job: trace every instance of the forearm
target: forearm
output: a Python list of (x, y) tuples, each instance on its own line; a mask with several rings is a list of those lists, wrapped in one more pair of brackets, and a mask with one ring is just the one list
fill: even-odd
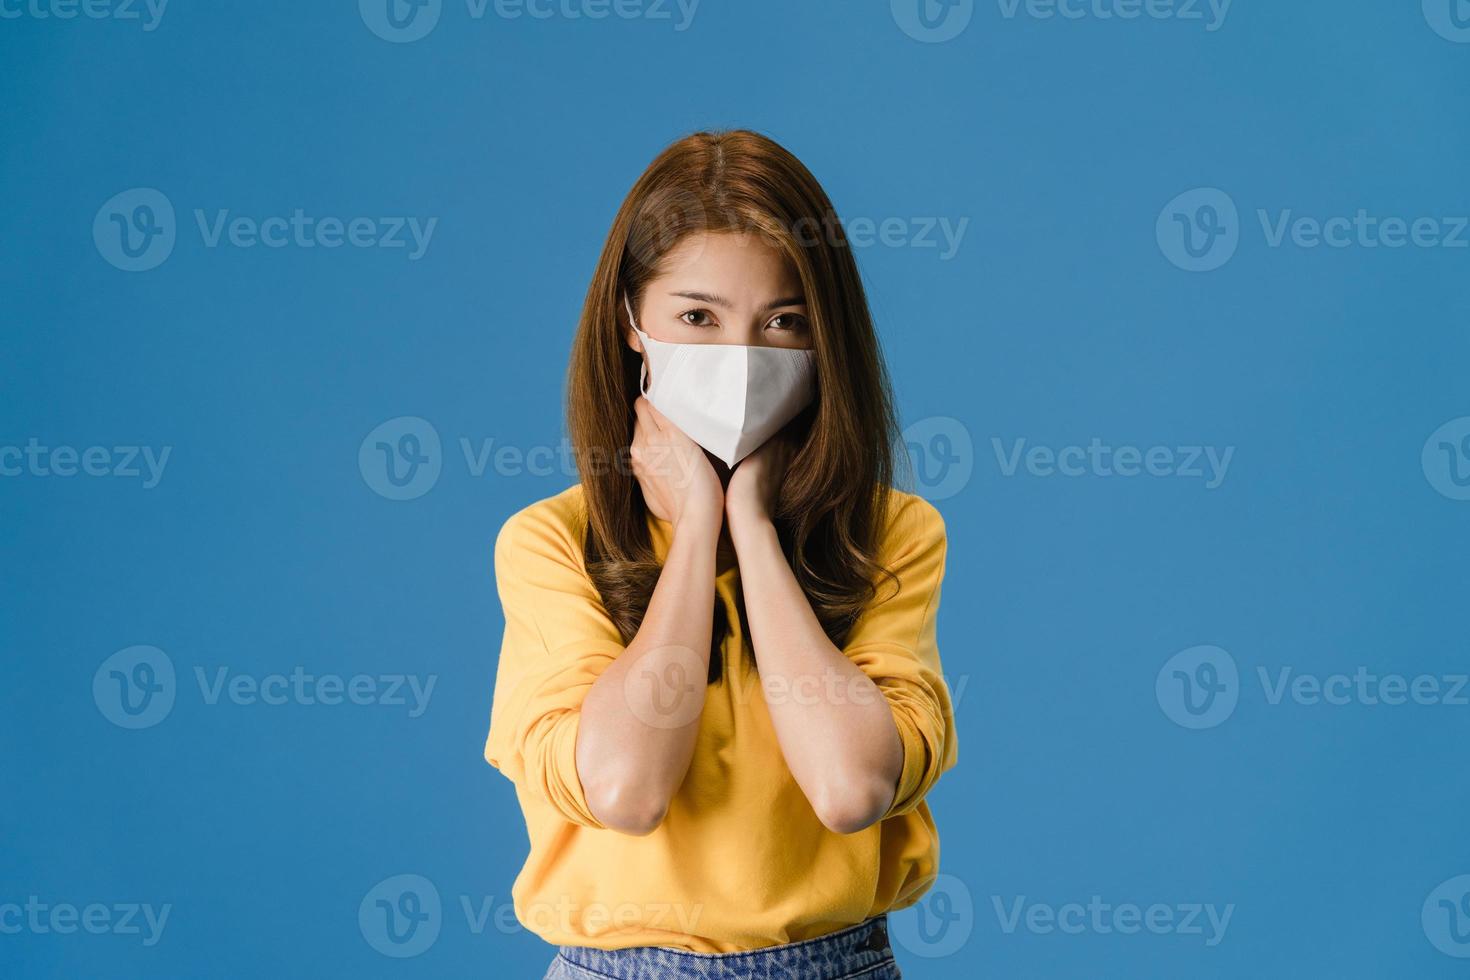
[(710, 650), (718, 528), (689, 521), (676, 527), (670, 549), (636, 637), (591, 687), (582, 704), (576, 751), (578, 771), (590, 810), (607, 826), (630, 833), (647, 833), (660, 823), (669, 802), (687, 772), (692, 756), (705, 692)]
[(852, 833), (878, 820), (891, 804), (903, 762), (903, 750), (891, 708), (877, 685), (829, 640), (785, 558), (774, 525), (766, 518), (731, 520), (731, 531), (739, 562), (750, 635), (777, 738), (789, 769), (823, 823), (837, 832)]

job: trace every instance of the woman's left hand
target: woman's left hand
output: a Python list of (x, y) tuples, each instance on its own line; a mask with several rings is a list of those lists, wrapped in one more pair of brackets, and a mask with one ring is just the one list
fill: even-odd
[(746, 525), (771, 520), (785, 473), (793, 452), (790, 442), (779, 433), (739, 462), (732, 472), (725, 494), (726, 513), (733, 532), (736, 525)]

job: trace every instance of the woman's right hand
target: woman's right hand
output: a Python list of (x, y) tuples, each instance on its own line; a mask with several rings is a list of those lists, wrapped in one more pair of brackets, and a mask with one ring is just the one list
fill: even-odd
[(653, 407), (643, 395), (634, 402), (636, 417), (630, 452), (633, 471), (639, 482), (648, 508), (657, 517), (677, 525), (691, 521), (699, 522), (718, 532), (723, 520), (724, 494), (720, 481), (702, 448)]

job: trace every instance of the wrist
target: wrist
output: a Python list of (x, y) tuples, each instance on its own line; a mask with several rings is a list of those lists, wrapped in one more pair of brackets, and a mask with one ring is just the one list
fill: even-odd
[(722, 527), (723, 514), (719, 512), (686, 511), (677, 516), (672, 523), (675, 536), (700, 540), (717, 541)]
[(774, 524), (768, 512), (761, 508), (750, 506), (745, 507), (731, 507), (727, 514), (731, 537), (738, 549), (742, 541), (751, 542), (768, 533), (774, 535), (775, 531)]

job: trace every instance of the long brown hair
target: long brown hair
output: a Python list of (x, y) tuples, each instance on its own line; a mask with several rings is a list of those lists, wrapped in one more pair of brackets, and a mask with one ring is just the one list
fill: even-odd
[[(620, 298), (625, 292), (635, 307), (666, 255), (690, 233), (742, 231), (761, 234), (788, 257), (800, 277), (813, 334), (817, 384), (815, 402), (783, 433), (794, 445), (773, 518), (793, 572), (830, 640), (841, 647), (860, 613), (873, 598), (880, 569), (876, 554), (891, 483), (896, 426), (889, 385), (856, 263), (836, 213), (822, 187), (796, 157), (769, 138), (748, 130), (692, 133), (667, 147), (638, 179), (616, 215), (589, 286), (571, 356), (568, 383), (568, 429), (583, 486), (587, 515), (584, 544), (587, 570), (625, 643), (631, 642), (640, 625), (661, 568), (652, 544), (642, 492), (626, 461), (635, 419), (633, 404), (639, 394), (640, 356), (624, 343), (628, 327)], [(709, 680), (720, 677), (720, 648), (728, 628), (722, 603), (716, 601)]]

